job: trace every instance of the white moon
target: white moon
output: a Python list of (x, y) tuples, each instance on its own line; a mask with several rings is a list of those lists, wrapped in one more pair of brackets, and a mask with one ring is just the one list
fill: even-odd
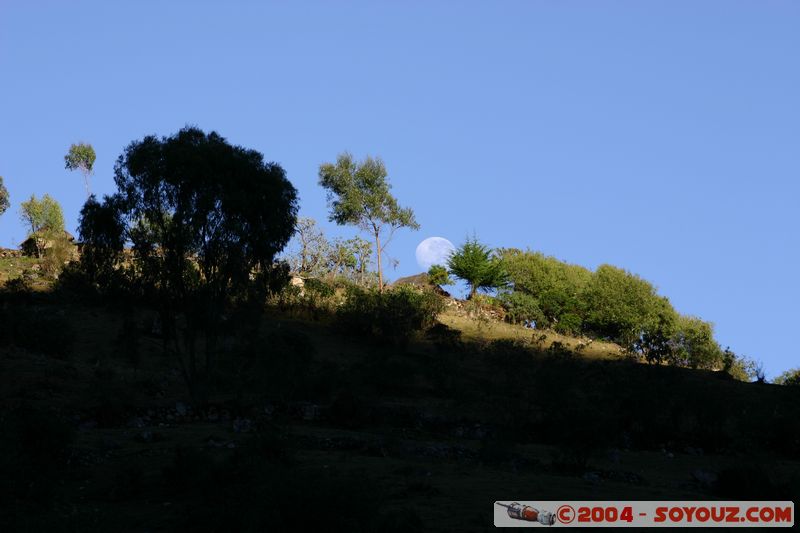
[(418, 265), (426, 272), (434, 265), (446, 265), (448, 258), (456, 249), (452, 242), (442, 237), (429, 237), (424, 240), (417, 246), (415, 254)]

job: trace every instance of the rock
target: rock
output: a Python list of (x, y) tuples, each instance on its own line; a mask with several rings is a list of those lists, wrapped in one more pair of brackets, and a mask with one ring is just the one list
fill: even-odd
[(182, 417), (187, 415), (188, 411), (188, 410), (187, 406), (183, 403), (181, 402), (177, 402), (175, 406), (175, 410), (178, 415)]

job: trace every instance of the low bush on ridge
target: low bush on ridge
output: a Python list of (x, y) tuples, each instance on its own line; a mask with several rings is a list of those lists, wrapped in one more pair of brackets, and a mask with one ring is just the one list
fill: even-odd
[(345, 301), (337, 312), (337, 323), (346, 331), (357, 334), (365, 334), (395, 344), (404, 344), (414, 332), (425, 330), (434, 325), (437, 315), (444, 310), (444, 300), (431, 291), (421, 290), (406, 286), (389, 289), (382, 293), (374, 289), (368, 290), (353, 286), (348, 288)]

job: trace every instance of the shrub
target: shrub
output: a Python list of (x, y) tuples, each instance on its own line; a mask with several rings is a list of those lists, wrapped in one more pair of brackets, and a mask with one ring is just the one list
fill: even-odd
[(795, 369), (787, 370), (777, 377), (775, 378), (774, 383), (781, 385), (796, 386), (800, 386), (800, 367)]
[(331, 298), (335, 293), (335, 288), (331, 285), (321, 280), (314, 278), (305, 279), (304, 290), (308, 293), (317, 296), (320, 298)]
[(432, 284), (440, 286), (443, 285), (449, 285), (453, 284), (453, 280), (449, 277), (449, 273), (445, 267), (441, 265), (434, 265), (429, 268), (428, 274), (428, 279)]
[(338, 312), (338, 322), (346, 330), (352, 333), (370, 335), (382, 340), (398, 344), (405, 344), (414, 332), (424, 330), (432, 326), (437, 316), (444, 309), (444, 302), (442, 298), (430, 291), (416, 289), (409, 286), (400, 286), (381, 293), (376, 290), (364, 290), (357, 287), (350, 287), (347, 291), (346, 300)]
[(566, 313), (560, 317), (554, 328), (559, 333), (569, 335), (576, 335), (580, 333), (582, 328), (582, 321), (581, 317), (573, 313)]
[(548, 321), (542, 323), (545, 327), (567, 313), (583, 314), (582, 293), (592, 277), (591, 272), (583, 267), (566, 263), (552, 257), (548, 257), (539, 252), (525, 251), (511, 248), (499, 250), (500, 256), (515, 292), (524, 293), (536, 299), (539, 307)]
[(544, 327), (547, 323), (545, 316), (540, 307), (538, 300), (534, 297), (523, 292), (516, 291), (502, 294), (497, 298), (506, 311), (506, 319), (509, 323), (531, 325), (534, 327), (540, 328)]

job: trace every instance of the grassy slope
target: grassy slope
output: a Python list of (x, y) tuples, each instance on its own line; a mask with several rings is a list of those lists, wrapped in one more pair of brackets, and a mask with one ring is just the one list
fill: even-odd
[[(634, 365), (613, 359), (619, 347), (597, 342), (582, 350), (580, 356), (538, 366), (531, 375), (529, 390), (544, 395), (531, 404), (527, 396), (503, 398), (502, 392), (516, 373), (497, 372), (496, 362), (467, 350), (441, 354), (430, 342), (419, 338), (406, 352), (343, 336), (324, 322), (305, 321), (277, 313), (267, 319), (268, 329), (299, 332), (311, 341), (317, 353), (309, 372), (323, 378), (281, 402), (254, 389), (234, 403), (234, 394), (220, 394), (212, 399), (216, 411), (181, 416), (175, 407), (187, 399), (173, 360), (161, 354), (159, 340), (142, 331), (142, 356), (137, 368), (120, 356), (115, 339), (122, 322), (119, 313), (103, 307), (47, 298), (22, 305), (36, 306), (37, 312), (65, 316), (76, 332), (75, 350), (67, 360), (45, 357), (8, 346), (0, 347), (0, 389), (5, 410), (23, 404), (55, 412), (78, 428), (67, 471), (59, 480), (55, 502), (45, 513), (40, 505), (17, 501), (12, 512), (28, 512), (27, 524), (52, 528), (55, 522), (82, 530), (168, 530), (181, 523), (194, 502), (164, 481), (164, 469), (175, 463), (176, 448), (196, 449), (220, 460), (249, 445), (250, 433), (234, 431), (232, 417), (257, 418), (266, 406), (289, 405), (272, 421), (288, 434), (285, 441), (300, 469), (330, 469), (370, 479), (384, 496), (387, 507), (412, 507), (430, 531), (489, 529), (492, 502), (499, 499), (697, 499), (715, 496), (691, 478), (696, 469), (717, 470), (743, 461), (740, 452), (700, 455), (677, 444), (668, 449), (600, 447), (589, 452), (587, 466), (574, 471), (557, 464), (563, 446), (542, 435), (553, 424), (563, 424), (571, 411), (558, 412), (558, 405), (541, 414), (542, 424), (522, 430), (523, 438), (482, 438), (481, 428), (497, 428), (567, 386), (581, 410), (620, 409), (610, 398), (605, 406), (602, 396), (620, 384), (640, 382), (640, 392), (671, 383), (653, 394), (670, 391), (720, 399), (737, 398), (731, 409), (741, 405), (783, 404), (786, 390), (719, 380), (707, 373)], [(533, 332), (499, 323), (486, 324), (448, 313), (441, 322), (461, 330), (466, 339), (530, 338)], [(358, 425), (324, 413), (341, 391), (351, 391), (367, 405), (355, 410)], [(800, 469), (800, 463), (766, 454), (759, 460), (779, 482), (788, 482)], [(556, 340), (575, 347), (582, 341), (549, 334), (543, 347)], [(318, 404), (322, 416), (307, 416), (294, 407)], [(145, 325), (149, 313), (139, 309), (137, 320)]]

